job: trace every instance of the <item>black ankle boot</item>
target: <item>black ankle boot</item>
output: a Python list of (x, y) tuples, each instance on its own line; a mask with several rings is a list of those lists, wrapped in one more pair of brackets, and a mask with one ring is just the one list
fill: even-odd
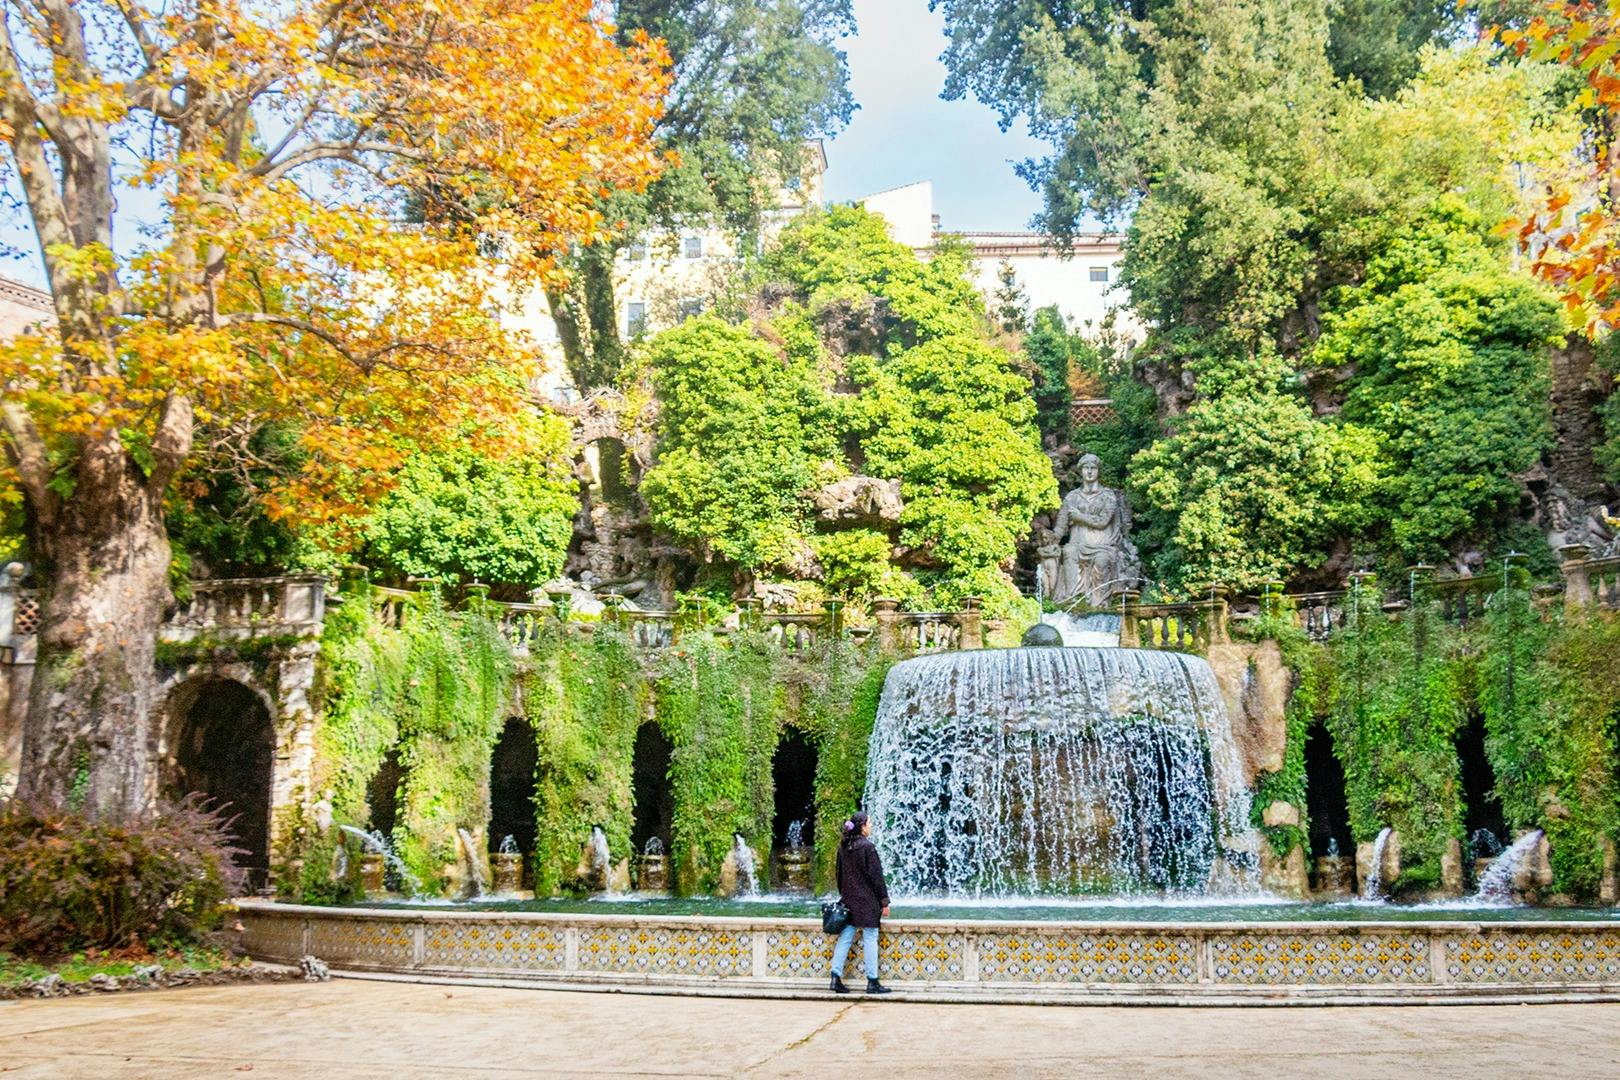
[(835, 993), (844, 994), (850, 992), (849, 988), (844, 984), (839, 975), (831, 974), (830, 990)]
[(881, 985), (878, 979), (874, 978), (868, 978), (866, 984), (866, 994), (890, 994), (892, 990)]

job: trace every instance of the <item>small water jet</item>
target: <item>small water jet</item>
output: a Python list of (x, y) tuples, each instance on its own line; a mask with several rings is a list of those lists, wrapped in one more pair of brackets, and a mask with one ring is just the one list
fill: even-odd
[(383, 893), (386, 882), (386, 877), (377, 877), (374, 890), (368, 874), (367, 855), (380, 862), (381, 866), (394, 876), (395, 885), (408, 897), (417, 897), (422, 891), (420, 882), (393, 850), (387, 838), (379, 831), (368, 832), (349, 825), (339, 825), (340, 831), (360, 841), (362, 853), (361, 864), (362, 883), (368, 896)]
[(522, 854), (513, 835), (507, 834), (501, 841), (496, 852), (491, 855), (491, 889), (496, 895), (505, 896), (515, 895), (521, 889), (522, 867)]
[(639, 868), (637, 887), (643, 891), (665, 891), (669, 888), (667, 860), (662, 840), (656, 835), (648, 838), (644, 846)]
[(600, 825), (592, 826), (587, 853), (585, 883), (587, 888), (595, 892), (606, 893), (611, 891), (612, 879), (611, 855), (605, 832)]
[(1383, 901), (1387, 899), (1383, 870), (1387, 846), (1394, 830), (1386, 826), (1379, 832), (1372, 845), (1369, 871), (1363, 888), (1363, 899), (1371, 901)]
[(1510, 846), (1499, 854), (1479, 877), (1474, 899), (1489, 903), (1515, 903), (1519, 900), (1516, 881), (1526, 861), (1537, 849), (1545, 834), (1540, 830), (1532, 830), (1519, 838)]
[(894, 893), (1003, 896), (1061, 893), (1256, 893), (1259, 837), (1249, 819), (1250, 801), (1229, 719), (1212, 671), (1203, 659), (1186, 654), (1133, 649), (1081, 647), (958, 652), (911, 659), (894, 666), (887, 675), (870, 746), (865, 802)]
[(794, 892), (809, 892), (811, 883), (810, 867), (812, 852), (804, 842), (805, 823), (802, 819), (791, 822), (786, 829), (785, 846), (778, 854), (778, 862), (783, 887)]

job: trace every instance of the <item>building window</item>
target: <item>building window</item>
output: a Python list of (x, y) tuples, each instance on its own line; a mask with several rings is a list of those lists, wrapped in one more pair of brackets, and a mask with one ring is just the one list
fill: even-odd
[(701, 298), (688, 297), (680, 299), (677, 310), (679, 319), (684, 320), (701, 314), (703, 306)]
[(1107, 266), (1102, 267), (1093, 267), (1089, 268), (1089, 280), (1092, 282), (1101, 282), (1106, 283), (1109, 279), (1109, 271)]
[(628, 261), (635, 262), (640, 262), (646, 259), (647, 255), (647, 247), (645, 243), (641, 241), (634, 241), (626, 248), (626, 257)]
[(687, 259), (697, 259), (703, 256), (703, 239), (699, 236), (689, 236), (684, 238), (682, 245), (683, 256)]
[(640, 334), (645, 331), (646, 327), (647, 304), (642, 301), (629, 301), (626, 308), (626, 333), (631, 336)]

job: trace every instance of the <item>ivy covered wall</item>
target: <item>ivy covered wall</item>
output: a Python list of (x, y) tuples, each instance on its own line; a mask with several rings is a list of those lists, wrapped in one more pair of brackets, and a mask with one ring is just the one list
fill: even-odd
[[(670, 650), (641, 651), (608, 624), (550, 625), (514, 665), (493, 623), (477, 610), (450, 611), (430, 593), (416, 600), (401, 628), (383, 624), (359, 595), (328, 617), (318, 686), (313, 811), (298, 811), (290, 849), (279, 853), (284, 890), (317, 902), (355, 898), (353, 881), (331, 879), (338, 824), (370, 827), (367, 787), (391, 750), (402, 760), (393, 843), (407, 866), (431, 893), (454, 888), (458, 829), (488, 844), (490, 755), (505, 721), (521, 717), (535, 741), (533, 881), (540, 896), (580, 889), (581, 859), (594, 825), (604, 829), (615, 865), (634, 857), (636, 737), (643, 725), (656, 725), (671, 749), (667, 774), (673, 883), (684, 894), (711, 892), (738, 833), (763, 859), (773, 848), (774, 757), (786, 730), (798, 729), (815, 750), (816, 884), (827, 888), (839, 824), (863, 797), (868, 744), (890, 658), (846, 638), (788, 652), (764, 635), (688, 633)], [(1486, 619), (1460, 630), (1423, 602), (1391, 615), (1370, 585), (1353, 592), (1344, 624), (1326, 644), (1307, 639), (1287, 612), (1264, 613), (1247, 635), (1276, 641), (1293, 678), (1282, 767), (1256, 778), (1256, 813), (1276, 801), (1305, 809), (1310, 782), (1303, 754), (1305, 732), (1324, 721), (1344, 775), (1351, 834), (1362, 843), (1391, 826), (1402, 836), (1397, 895), (1440, 886), (1443, 857), (1463, 837), (1465, 810), (1456, 738), (1467, 716), (1483, 716), (1493, 789), (1511, 829), (1545, 829), (1551, 845), (1555, 892), (1580, 901), (1597, 897), (1608, 847), (1619, 838), (1620, 621), (1600, 614), (1568, 616), (1534, 607), (1524, 587), (1496, 594)], [(1264, 828), (1278, 854), (1308, 843), (1309, 821)]]
[(402, 763), (392, 846), (427, 893), (446, 894), (458, 887), (459, 830), (488, 845), (490, 755), (506, 721), (523, 719), (537, 746), (533, 798), (537, 840), (529, 858), (537, 894), (551, 895), (581, 888), (582, 857), (594, 826), (603, 828), (614, 865), (632, 856), (631, 836), (636, 814), (633, 772), (637, 731), (656, 723), (673, 749), (667, 779), (674, 808), (672, 864), (675, 886), (683, 893), (712, 892), (737, 833), (763, 858), (772, 848), (773, 757), (786, 727), (798, 727), (816, 749), (817, 865), (828, 867), (839, 820), (857, 806), (864, 786), (866, 745), (887, 665), (874, 647), (837, 639), (788, 654), (770, 637), (744, 632), (729, 635), (689, 634), (674, 648), (655, 653), (639, 650), (608, 624), (551, 625), (531, 643), (529, 655), (515, 665), (494, 623), (477, 610), (450, 611), (432, 594), (414, 603), (400, 629), (377, 619), (368, 596), (358, 594), (334, 610), (322, 644), (313, 811), (298, 811), (293, 847), (281, 856), (283, 891), (317, 903), (358, 899), (355, 877), (332, 878), (333, 857), (344, 825), (368, 830), (374, 822), (366, 791), (391, 750)]

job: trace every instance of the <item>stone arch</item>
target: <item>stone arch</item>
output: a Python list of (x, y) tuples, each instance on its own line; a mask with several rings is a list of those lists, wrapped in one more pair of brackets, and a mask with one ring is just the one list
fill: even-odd
[(637, 857), (644, 854), (649, 840), (656, 837), (666, 853), (671, 850), (674, 811), (673, 792), (669, 777), (673, 750), (670, 741), (656, 722), (648, 721), (637, 730), (632, 757), (632, 846)]
[(812, 845), (815, 820), (815, 777), (818, 761), (818, 749), (807, 735), (796, 727), (788, 726), (783, 731), (772, 758), (772, 769), (774, 792), (773, 819), (773, 847), (779, 848), (787, 845), (789, 829), (795, 821), (800, 822), (803, 833), (801, 842), (807, 846)]
[(246, 871), (249, 890), (265, 889), (270, 878), (271, 816), (275, 783), (277, 740), (273, 705), (265, 694), (242, 681), (218, 675), (200, 675), (182, 682), (167, 699), (161, 771), (162, 793), (170, 799), (199, 794), (231, 819), (238, 864)]
[(524, 876), (528, 877), (538, 837), (535, 795), (536, 772), (539, 759), (534, 730), (524, 717), (510, 717), (505, 723), (501, 733), (491, 752), (489, 785), (490, 793), (490, 817), (488, 836), (491, 847), (499, 845), (508, 834), (524, 858)]

